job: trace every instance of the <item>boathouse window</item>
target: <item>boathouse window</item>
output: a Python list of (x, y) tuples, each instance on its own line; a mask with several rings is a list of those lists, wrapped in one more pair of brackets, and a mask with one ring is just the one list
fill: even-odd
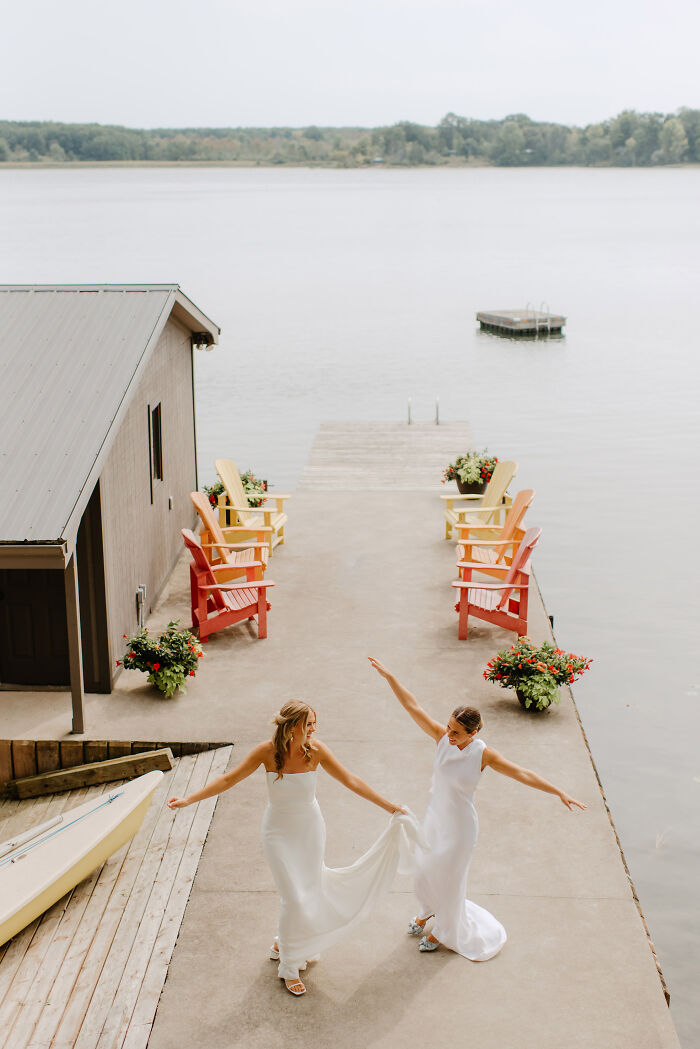
[(154, 407), (148, 406), (149, 442), (150, 474), (151, 502), (153, 502), (153, 495), (154, 483), (163, 480), (163, 457), (162, 434), (162, 419), (161, 402)]

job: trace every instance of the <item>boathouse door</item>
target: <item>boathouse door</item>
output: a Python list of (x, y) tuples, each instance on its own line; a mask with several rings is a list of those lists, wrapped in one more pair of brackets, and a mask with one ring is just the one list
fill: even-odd
[[(64, 572), (59, 569), (0, 569), (0, 682), (5, 686), (46, 686), (69, 687), (70, 681)], [(99, 481), (83, 514), (77, 537), (77, 557), (84, 686), (87, 692), (110, 692), (110, 672), (106, 620), (106, 608)]]

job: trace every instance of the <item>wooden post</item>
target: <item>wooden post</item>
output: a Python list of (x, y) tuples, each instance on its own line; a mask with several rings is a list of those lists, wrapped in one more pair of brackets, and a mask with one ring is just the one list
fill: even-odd
[(84, 733), (84, 713), (83, 702), (84, 698), (81, 633), (78, 585), (75, 553), (73, 553), (64, 571), (69, 658), (71, 691), (72, 697), (72, 732), (77, 734)]

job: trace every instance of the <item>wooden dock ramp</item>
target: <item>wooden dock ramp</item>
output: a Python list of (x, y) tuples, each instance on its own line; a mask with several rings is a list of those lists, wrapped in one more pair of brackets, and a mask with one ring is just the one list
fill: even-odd
[[(0, 1049), (145, 1049), (214, 808), (214, 798), (175, 814), (165, 806), (168, 796), (188, 794), (225, 770), (231, 754), (231, 746), (178, 759), (172, 771), (165, 774), (138, 834), (91, 875), (22, 932), (0, 948)], [(25, 801), (6, 800), (0, 804), (0, 840), (113, 788), (110, 783)]]

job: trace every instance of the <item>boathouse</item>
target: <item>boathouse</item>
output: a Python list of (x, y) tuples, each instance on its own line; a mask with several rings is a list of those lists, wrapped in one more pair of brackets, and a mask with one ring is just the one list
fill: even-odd
[(0, 286), (0, 360), (2, 367), (2, 416), (0, 420), (0, 687), (17, 688), (70, 687), (73, 701), (73, 732), (83, 732), (83, 692), (111, 692), (124, 635), (142, 623), (163, 587), (182, 549), (180, 528), (194, 524), (189, 492), (197, 488), (193, 349), (217, 343), (220, 329), (174, 285), (44, 285), (40, 286)]

